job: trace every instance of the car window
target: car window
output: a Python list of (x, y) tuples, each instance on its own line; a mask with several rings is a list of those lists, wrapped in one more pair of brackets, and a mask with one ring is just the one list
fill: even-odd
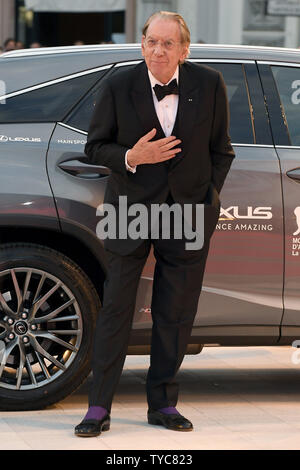
[(103, 70), (98, 72), (92, 73), (34, 90), (30, 92), (23, 93), (14, 97), (8, 98), (0, 105), (0, 123), (25, 122), (53, 122), (62, 120), (69, 111), (88, 90), (100, 79), (104, 72)]
[[(216, 64), (206, 64), (220, 71), (223, 75), (226, 84), (230, 108), (231, 116), (230, 133), (232, 142), (237, 143), (254, 143), (254, 140), (247, 88), (244, 76), (243, 68), (241, 64)], [(76, 108), (68, 118), (66, 123), (81, 130), (88, 131), (89, 125), (94, 107), (96, 102), (98, 91), (100, 84), (97, 85)], [(117, 73), (119, 69), (115, 69), (111, 73)]]
[(101, 81), (100, 81), (76, 107), (70, 114), (64, 122), (76, 128), (87, 132), (88, 130), (94, 107), (96, 103), (97, 96)]
[[(0, 55), (0, 80), (6, 84), (6, 93), (14, 92), (35, 85), (83, 71), (89, 70), (96, 67), (100, 67), (113, 62), (115, 56), (119, 52), (108, 49), (107, 51), (103, 50), (59, 53), (43, 53), (43, 47), (33, 52), (34, 55), (7, 58), (4, 54)], [(18, 51), (14, 51), (13, 54), (18, 53)]]
[(230, 108), (230, 131), (231, 141), (234, 143), (240, 143), (251, 144), (255, 143), (252, 122), (247, 86), (244, 72), (242, 64), (218, 63), (207, 63), (206, 65), (216, 69), (221, 72), (225, 81)]
[(300, 67), (271, 66), (271, 67), (280, 97), (281, 103), (284, 110), (291, 140), (291, 144), (295, 146), (300, 146)]
[[(87, 95), (81, 101), (71, 112), (69, 116), (67, 116), (64, 122), (69, 125), (78, 129), (88, 132), (89, 126), (97, 99), (98, 92), (101, 85), (101, 79)], [(113, 68), (109, 73), (111, 77), (111, 75), (118, 73), (119, 70), (122, 70), (130, 69), (133, 65), (122, 66), (121, 69), (118, 67)]]

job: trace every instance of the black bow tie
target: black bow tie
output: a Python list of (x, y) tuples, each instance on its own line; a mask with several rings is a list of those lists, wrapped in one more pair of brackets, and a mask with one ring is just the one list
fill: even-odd
[(154, 91), (159, 102), (160, 101), (165, 97), (165, 96), (175, 94), (175, 95), (179, 95), (179, 90), (176, 79), (174, 79), (167, 85), (163, 86), (156, 84), (153, 89), (154, 89)]

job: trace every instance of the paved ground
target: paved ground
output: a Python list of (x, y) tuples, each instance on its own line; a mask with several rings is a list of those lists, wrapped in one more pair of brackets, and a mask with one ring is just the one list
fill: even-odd
[(0, 449), (32, 449), (36, 450), (73, 449), (118, 450), (137, 449), (141, 450), (226, 449), (300, 449), (300, 364), (292, 364), (292, 353), (300, 351), (293, 348), (251, 347), (247, 348), (205, 348), (201, 354), (196, 356), (187, 355), (177, 377), (181, 384), (180, 400), (178, 404), (179, 411), (194, 423), (194, 432), (184, 433), (167, 430), (163, 427), (147, 425), (146, 416), (145, 380), (150, 358), (143, 356), (128, 356), (112, 408), (111, 430), (96, 438), (85, 439), (74, 436), (73, 428), (82, 418), (86, 410), (88, 381), (73, 395), (47, 410), (31, 412), (0, 412)]

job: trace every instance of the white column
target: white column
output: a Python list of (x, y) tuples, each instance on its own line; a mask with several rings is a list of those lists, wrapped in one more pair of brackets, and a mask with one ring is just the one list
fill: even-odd
[(243, 13), (244, 1), (240, 0), (219, 0), (219, 22), (218, 39), (218, 43), (223, 44), (242, 44), (243, 24)]
[(187, 19), (190, 23), (192, 35), (192, 42), (196, 42), (201, 39), (207, 43), (241, 44), (242, 40), (243, 22), (243, 18), (244, 0), (239, 0), (178, 0), (178, 8), (183, 14), (185, 13)]
[(14, 39), (15, 33), (15, 13), (14, 2), (11, 0), (0, 0), (0, 45), (2, 46), (4, 41), (9, 37), (13, 37)]
[(197, 42), (201, 37), (199, 35), (198, 15), (199, 5), (200, 4), (199, 0), (178, 0), (177, 5), (177, 12), (183, 17), (187, 24), (190, 30), (191, 34), (191, 42)]
[(174, 11), (174, 4), (173, 0), (159, 0), (161, 1), (137, 0), (136, 25), (136, 41), (139, 42), (141, 41), (142, 29), (146, 21), (151, 15), (157, 11), (163, 10), (170, 11)]
[(285, 20), (285, 42), (284, 46), (288, 48), (296, 48), (300, 46), (299, 39), (299, 26), (300, 24), (299, 17), (295, 17), (287, 16)]
[[(197, 8), (195, 16), (191, 23), (192, 42), (197, 42), (200, 40), (210, 44), (218, 42), (219, 19), (219, 0), (197, 0)], [(177, 0), (180, 2), (185, 3), (185, 0)]]
[(129, 43), (133, 43), (135, 42), (136, 30), (136, 0), (126, 0), (126, 11), (125, 26), (126, 42)]

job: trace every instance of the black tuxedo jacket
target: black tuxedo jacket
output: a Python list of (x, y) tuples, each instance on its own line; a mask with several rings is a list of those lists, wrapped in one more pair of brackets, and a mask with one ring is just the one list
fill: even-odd
[[(125, 152), (134, 146), (139, 139), (155, 127), (157, 131), (156, 140), (165, 137), (156, 114), (146, 64), (143, 62), (126, 70), (120, 71), (103, 81), (90, 124), (85, 152), (91, 164), (106, 166), (111, 169), (104, 200), (118, 208), (119, 195), (127, 196), (128, 206), (135, 203), (144, 203), (148, 208), (152, 204), (165, 202), (170, 191), (175, 202), (182, 204), (188, 203), (197, 204), (204, 203), (207, 210), (207, 224), (206, 236), (211, 236), (219, 216), (220, 201), (218, 196), (235, 155), (231, 145), (229, 133), (229, 108), (223, 76), (217, 71), (206, 66), (187, 62), (181, 65), (179, 71), (179, 101), (177, 117), (177, 132), (176, 137), (182, 140), (180, 147), (183, 151), (167, 163), (147, 164), (138, 165), (136, 173), (127, 172), (125, 165)], [(112, 251), (127, 254), (137, 247), (141, 240), (113, 240), (107, 239), (103, 245)]]

